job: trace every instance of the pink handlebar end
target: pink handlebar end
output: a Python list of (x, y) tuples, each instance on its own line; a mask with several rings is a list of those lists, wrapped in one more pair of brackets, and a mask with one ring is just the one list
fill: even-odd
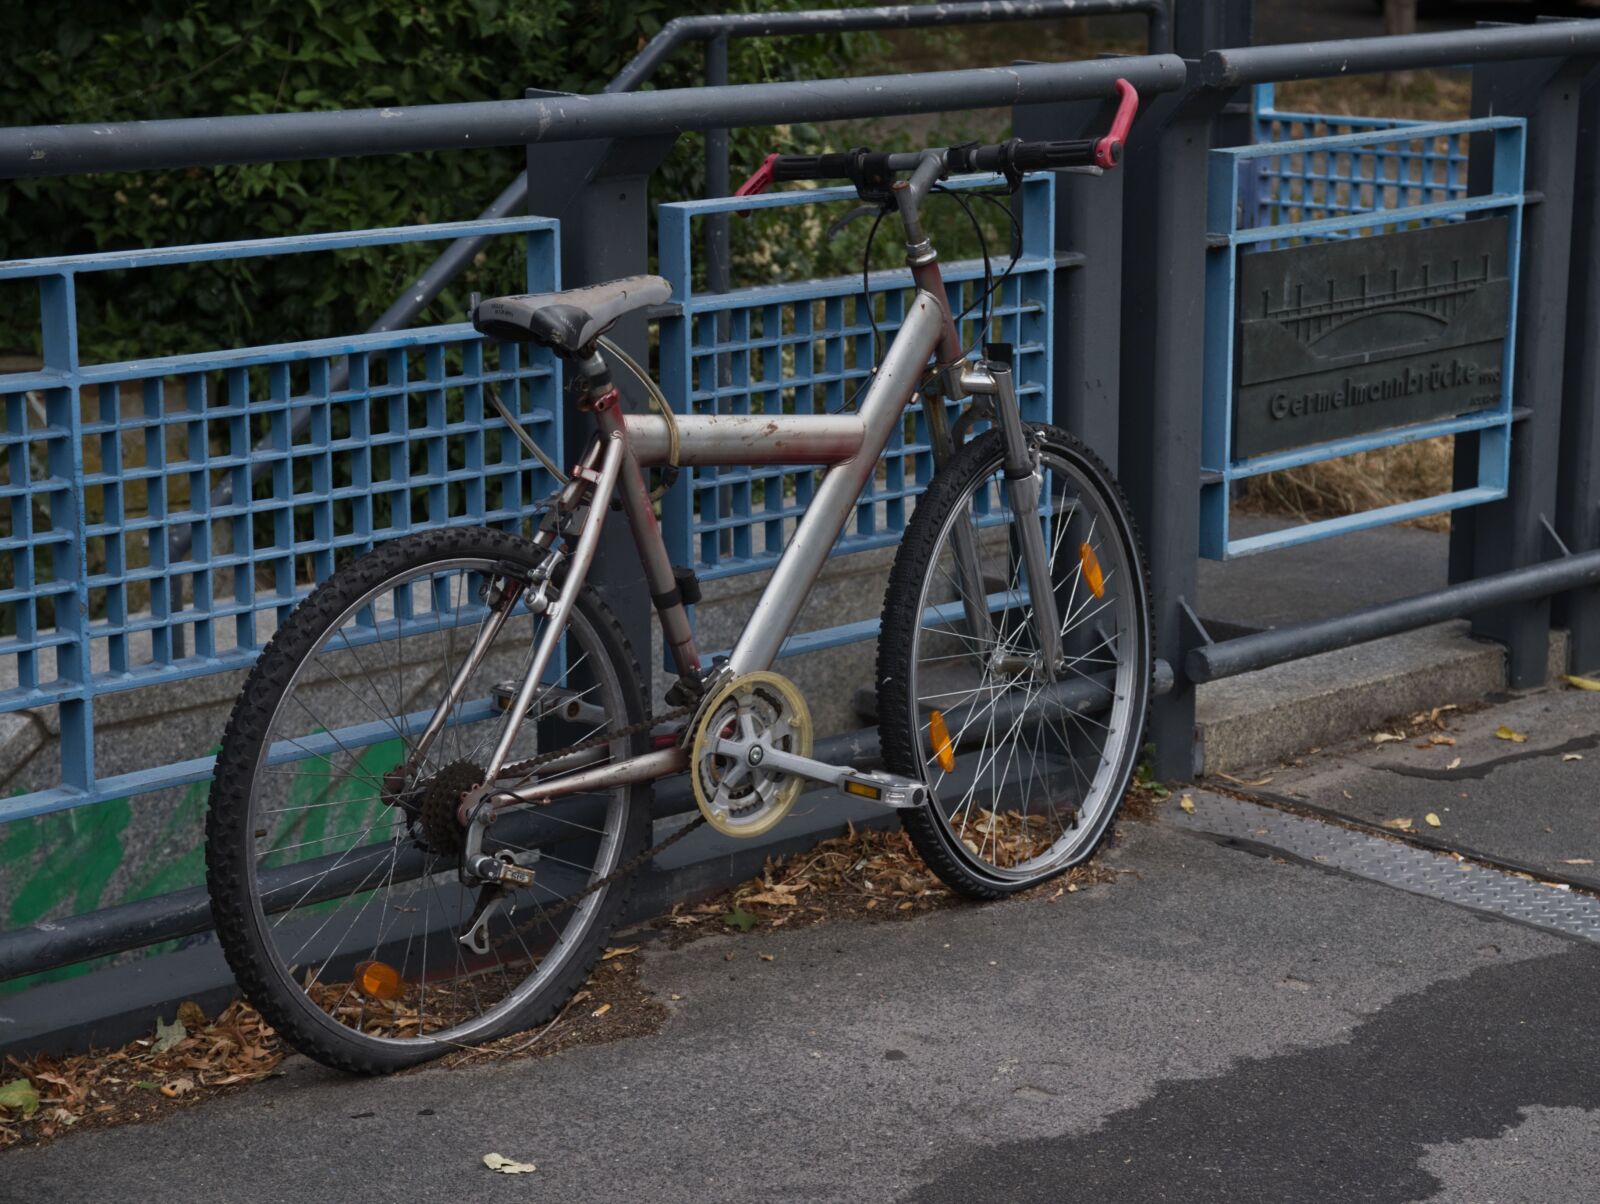
[(1095, 163), (1103, 169), (1113, 168), (1119, 163), (1123, 145), (1138, 109), (1139, 99), (1137, 91), (1127, 79), (1118, 79), (1115, 84), (1119, 97), (1119, 104), (1109, 132), (1095, 143)]

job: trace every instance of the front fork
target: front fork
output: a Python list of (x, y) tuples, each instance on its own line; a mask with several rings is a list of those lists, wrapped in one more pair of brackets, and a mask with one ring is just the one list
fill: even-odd
[[(1015, 525), (1024, 578), (1037, 627), (1039, 671), (1046, 681), (1055, 681), (1061, 657), (1060, 623), (1048, 553), (1039, 519), (1042, 485), (1037, 453), (1030, 444), (1019, 410), (1008, 349), (990, 348), (1000, 353), (989, 355), (959, 372), (959, 387), (963, 393), (989, 399), (992, 418), (1001, 435), (1006, 490)], [(978, 556), (976, 534), (969, 517), (959, 518), (951, 533), (966, 620), (981, 648), (992, 634), (992, 620)]]

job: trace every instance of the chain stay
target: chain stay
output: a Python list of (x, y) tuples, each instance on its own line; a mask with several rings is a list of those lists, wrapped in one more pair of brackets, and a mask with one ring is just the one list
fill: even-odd
[[(588, 897), (633, 874), (659, 854), (691, 834), (706, 822), (704, 816), (697, 813), (689, 822), (668, 837), (631, 858), (616, 870), (549, 908), (536, 907), (536, 919), (548, 921), (572, 909)], [(653, 717), (508, 766), (503, 773), (524, 775), (511, 785), (519, 786), (530, 780), (538, 767), (578, 752), (649, 731), (659, 724), (688, 716), (696, 710), (696, 706), (686, 706)], [(534, 924), (534, 918), (526, 924), (515, 925), (491, 943), (491, 949), (499, 950)]]

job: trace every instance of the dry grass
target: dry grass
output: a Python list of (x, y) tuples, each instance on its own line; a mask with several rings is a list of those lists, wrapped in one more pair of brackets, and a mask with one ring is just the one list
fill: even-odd
[[(1454, 440), (1446, 437), (1391, 447), (1246, 479), (1234, 504), (1237, 511), (1286, 516), (1308, 520), (1358, 513), (1450, 491)], [(1449, 529), (1448, 513), (1414, 520), (1407, 524), (1441, 532)]]
[(1377, 75), (1298, 81), (1277, 85), (1275, 98), (1276, 108), (1304, 112), (1349, 115), (1379, 115), (1426, 120), (1455, 120), (1470, 117), (1471, 81), (1469, 71), (1423, 71), (1407, 73), (1408, 79)]

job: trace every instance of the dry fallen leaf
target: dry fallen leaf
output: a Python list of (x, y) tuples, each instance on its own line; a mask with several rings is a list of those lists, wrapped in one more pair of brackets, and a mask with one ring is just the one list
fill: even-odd
[(175, 1018), (172, 1024), (168, 1025), (158, 1016), (156, 1022), (156, 1038), (151, 1052), (158, 1055), (167, 1052), (189, 1035), (183, 1020)]
[(1429, 737), (1429, 744), (1437, 746), (1454, 746), (1456, 742), (1455, 738), (1440, 734), (1434, 734)]
[(180, 1004), (177, 1010), (177, 1019), (183, 1023), (189, 1031), (195, 1032), (206, 1027), (209, 1021), (203, 1009), (194, 1000), (187, 1000)]
[(750, 903), (780, 906), (797, 906), (797, 900), (788, 893), (771, 892), (762, 892), (740, 897), (739, 901), (741, 905)]
[(483, 1156), (483, 1164), (490, 1170), (505, 1174), (521, 1174), (533, 1172), (537, 1170), (536, 1164), (521, 1162), (509, 1159), (498, 1153), (490, 1153)]
[(1258, 779), (1250, 780), (1242, 779), (1218, 770), (1217, 776), (1239, 785), (1254, 786), (1262, 786), (1271, 783), (1274, 777), (1270, 774)]
[(1496, 730), (1494, 734), (1499, 739), (1516, 743), (1526, 743), (1527, 736), (1510, 728), (1509, 726), (1502, 724)]
[(1430, 812), (1425, 815), (1424, 820), (1429, 826), (1437, 828), (1442, 826), (1442, 821), (1436, 813)]
[(640, 945), (635, 944), (630, 946), (620, 947), (609, 947), (605, 950), (602, 960), (609, 960), (634, 953), (640, 949)]
[(1456, 770), (1462, 763), (1462, 757), (1458, 755), (1450, 761), (1446, 767), (1447, 770)]
[(1379, 745), (1390, 742), (1403, 741), (1407, 738), (1404, 731), (1394, 732), (1378, 731), (1373, 737), (1373, 742)]
[(39, 1107), (39, 1096), (37, 1091), (27, 1079), (15, 1079), (0, 1086), (0, 1109), (9, 1109), (25, 1116), (31, 1116)]
[(1408, 817), (1398, 817), (1382, 821), (1381, 827), (1397, 830), (1410, 831), (1413, 827), (1413, 820)]
[(1184, 794), (1180, 800), (1180, 807), (1186, 814), (1195, 814), (1196, 808), (1192, 795)]
[(1600, 680), (1574, 675), (1566, 675), (1565, 679), (1569, 685), (1582, 690), (1596, 692), (1600, 692)]

